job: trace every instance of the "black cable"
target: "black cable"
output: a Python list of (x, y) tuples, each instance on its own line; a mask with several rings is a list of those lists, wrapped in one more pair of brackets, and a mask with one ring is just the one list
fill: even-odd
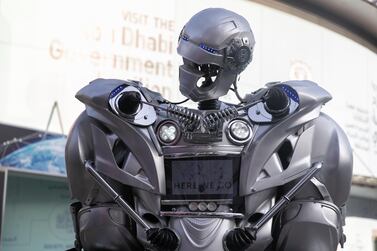
[(165, 99), (165, 101), (163, 102), (176, 105), (182, 104), (188, 101), (190, 99), (188, 98), (184, 100), (179, 102), (172, 102)]
[(240, 95), (238, 91), (237, 84), (237, 76), (235, 80), (233, 83), (234, 88), (230, 88), (235, 94), (238, 99), (241, 103), (245, 103), (246, 102)]
[[(240, 102), (237, 104), (238, 106), (244, 104), (242, 103), (246, 103), (239, 100)], [(236, 94), (234, 88), (230, 88), (231, 91)], [(238, 97), (237, 96), (237, 98), (238, 98)]]

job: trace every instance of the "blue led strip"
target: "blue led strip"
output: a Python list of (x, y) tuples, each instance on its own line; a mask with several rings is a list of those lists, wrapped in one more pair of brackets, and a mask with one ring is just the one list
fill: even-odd
[(291, 87), (287, 85), (281, 85), (281, 87), (286, 94), (294, 101), (298, 103), (299, 103), (299, 97), (296, 91)]
[[(218, 54), (218, 51), (215, 49), (206, 45), (207, 44), (201, 43), (200, 42), (199, 47), (209, 52), (214, 54)], [(189, 37), (186, 35), (182, 35), (180, 38), (185, 41), (189, 41)]]
[(199, 47), (209, 52), (214, 54), (218, 53), (217, 50), (208, 46), (203, 43), (201, 43), (200, 42)]
[(181, 38), (182, 40), (187, 41), (189, 40), (188, 36), (184, 35), (182, 35)]
[(112, 91), (111, 90), (110, 97), (111, 98), (113, 98), (114, 97), (126, 87), (126, 85), (121, 85), (119, 86)]

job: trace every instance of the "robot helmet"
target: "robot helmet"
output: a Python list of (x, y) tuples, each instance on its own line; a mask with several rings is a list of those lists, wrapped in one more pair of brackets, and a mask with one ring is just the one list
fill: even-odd
[(206, 100), (216, 99), (226, 94), (230, 88), (231, 84), (236, 80), (237, 75), (241, 73), (252, 60), (252, 55), (255, 42), (253, 34), (248, 22), (245, 18), (231, 11), (220, 8), (209, 8), (201, 11), (192, 17), (183, 28), (179, 37), (177, 52), (183, 57), (183, 65), (180, 66), (179, 70), (180, 92), (185, 96), (196, 102)]

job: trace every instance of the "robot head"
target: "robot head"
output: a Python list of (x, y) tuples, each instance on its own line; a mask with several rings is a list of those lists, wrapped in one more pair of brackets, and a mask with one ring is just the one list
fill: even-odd
[(231, 84), (236, 80), (237, 75), (241, 73), (252, 60), (253, 48), (255, 44), (254, 36), (247, 20), (241, 16), (229, 10), (218, 8), (210, 8), (201, 11), (192, 17), (183, 28), (179, 37), (179, 41), (177, 50), (179, 55), (183, 56), (183, 65), (181, 65), (179, 70), (180, 92), (185, 96), (196, 102), (206, 100), (216, 99), (226, 94), (230, 88)]

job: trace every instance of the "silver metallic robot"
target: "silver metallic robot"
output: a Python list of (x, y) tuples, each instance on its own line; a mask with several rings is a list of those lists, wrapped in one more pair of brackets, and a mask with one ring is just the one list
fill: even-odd
[[(339, 242), (342, 246), (346, 239), (342, 231), (345, 215), (344, 207), (349, 194), (352, 171), (352, 152), (346, 136), (340, 127), (330, 118), (321, 112), (321, 106), (331, 99), (331, 95), (315, 83), (308, 81), (294, 81), (271, 83), (243, 98), (238, 95), (236, 81), (238, 76), (252, 60), (254, 37), (248, 23), (242, 16), (224, 9), (211, 8), (203, 10), (191, 18), (180, 33), (178, 53), (184, 58), (179, 70), (180, 92), (198, 104), (198, 109), (191, 109), (169, 102), (158, 93), (145, 89), (140, 82), (109, 79), (97, 79), (79, 91), (76, 97), (86, 105), (86, 110), (79, 116), (70, 133), (66, 148), (66, 159), (69, 183), (73, 198), (79, 201), (71, 205), (76, 237), (75, 250), (144, 250), (217, 251), (221, 250), (240, 251), (244, 250), (335, 251)], [(231, 89), (240, 99), (240, 104), (230, 104), (219, 101)]]

